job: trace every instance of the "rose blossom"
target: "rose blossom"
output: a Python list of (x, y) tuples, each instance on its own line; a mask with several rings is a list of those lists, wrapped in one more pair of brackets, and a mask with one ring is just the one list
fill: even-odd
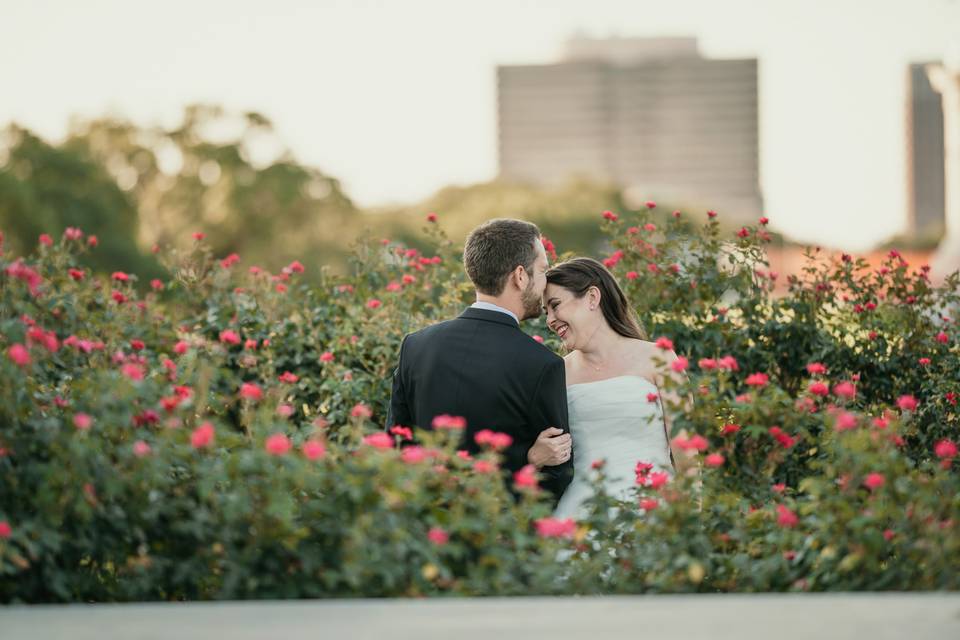
[(913, 396), (909, 395), (902, 395), (897, 399), (897, 404), (900, 409), (904, 411), (915, 411), (917, 407), (917, 400)]
[(466, 422), (465, 418), (457, 416), (453, 416), (446, 414), (442, 414), (435, 417), (432, 421), (432, 427), (435, 429), (442, 429), (451, 430), (464, 429), (466, 426)]
[(828, 385), (822, 382), (813, 382), (808, 386), (808, 391), (812, 394), (820, 396), (825, 396), (829, 394), (829, 389)]
[(659, 501), (655, 498), (646, 497), (639, 500), (639, 507), (645, 511), (649, 512), (655, 509), (659, 506)]
[(443, 529), (439, 527), (433, 527), (427, 532), (427, 537), (430, 542), (437, 546), (443, 546), (449, 542), (449, 534)]
[(408, 446), (402, 450), (401, 459), (405, 464), (417, 464), (427, 459), (427, 452), (423, 447), (417, 446)]
[(777, 515), (777, 522), (781, 527), (788, 528), (794, 527), (799, 523), (799, 519), (796, 514), (783, 504), (776, 505)]
[(538, 488), (538, 482), (535, 467), (529, 464), (521, 468), (521, 469), (514, 473), (514, 482), (515, 486), (519, 487)]
[(191, 445), (196, 449), (206, 448), (213, 444), (215, 437), (215, 431), (213, 425), (209, 422), (204, 422), (191, 433)]
[(284, 455), (289, 452), (292, 447), (290, 440), (284, 433), (276, 433), (269, 436), (265, 442), (265, 449), (269, 454), (277, 456)]
[(31, 358), (28, 350), (23, 344), (16, 343), (8, 347), (7, 354), (11, 361), (21, 367), (25, 367), (30, 364)]
[(762, 387), (767, 385), (769, 381), (767, 374), (758, 372), (751, 374), (746, 378), (745, 383), (750, 386)]
[(789, 449), (789, 448), (793, 447), (797, 440), (784, 432), (780, 427), (775, 425), (768, 429), (769, 434), (779, 442), (783, 448)]
[(738, 371), (739, 367), (737, 361), (733, 356), (728, 355), (723, 357), (718, 360), (718, 366), (720, 369), (732, 371)]
[(843, 381), (834, 386), (833, 392), (836, 396), (848, 399), (853, 399), (856, 394), (856, 388), (850, 381)]
[(142, 365), (134, 363), (126, 363), (121, 368), (122, 373), (129, 379), (133, 381), (139, 381), (143, 380), (145, 373)]
[(656, 347), (662, 350), (674, 350), (674, 344), (669, 338), (665, 337), (659, 337), (655, 342)]
[(721, 454), (717, 453), (712, 453), (705, 457), (704, 461), (707, 466), (714, 467), (718, 467), (724, 464), (725, 459)]
[(576, 529), (575, 521), (571, 518), (561, 519), (550, 517), (535, 520), (535, 525), (539, 536), (546, 538), (571, 538), (575, 535)]
[(142, 458), (143, 457), (150, 455), (152, 450), (149, 444), (142, 440), (137, 440), (133, 445), (132, 449), (135, 456)]
[(478, 460), (474, 462), (473, 468), (477, 473), (486, 474), (493, 473), (497, 470), (497, 466), (493, 463), (489, 461), (485, 460)]
[(248, 400), (259, 401), (262, 397), (262, 390), (256, 383), (242, 383), (239, 393), (240, 397)]
[(513, 439), (507, 434), (493, 431), (488, 429), (484, 429), (476, 433), (474, 437), (476, 443), (480, 445), (487, 445), (496, 450), (501, 450), (511, 446)]
[(951, 459), (957, 456), (958, 448), (955, 443), (948, 439), (942, 439), (935, 444), (934, 450), (936, 457), (943, 459)]
[(841, 412), (837, 414), (835, 425), (836, 430), (841, 431), (853, 429), (857, 427), (857, 418), (855, 415), (848, 412)]
[(368, 435), (363, 438), (363, 443), (370, 446), (380, 449), (392, 449), (394, 445), (393, 438), (385, 432), (379, 432)]
[(406, 440), (412, 440), (413, 436), (411, 429), (407, 427), (399, 425), (396, 425), (390, 428), (389, 433), (396, 436)]
[(241, 340), (239, 335), (235, 331), (228, 329), (219, 332), (219, 341), (224, 344), (236, 345), (240, 343)]
[(670, 475), (666, 472), (653, 472), (648, 475), (646, 479), (645, 486), (655, 489), (658, 489), (666, 485), (670, 478)]
[(302, 444), (302, 452), (307, 459), (313, 461), (317, 460), (323, 457), (326, 452), (324, 444), (317, 440), (308, 440)]
[(351, 417), (364, 419), (368, 419), (372, 417), (372, 411), (369, 407), (362, 403), (357, 403), (351, 410)]
[(671, 369), (676, 372), (681, 372), (685, 371), (688, 366), (689, 362), (687, 358), (683, 356), (678, 356), (671, 364)]

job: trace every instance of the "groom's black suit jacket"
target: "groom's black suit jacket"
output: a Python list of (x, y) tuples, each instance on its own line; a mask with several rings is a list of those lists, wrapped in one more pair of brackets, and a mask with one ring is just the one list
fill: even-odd
[[(394, 375), (388, 426), (401, 425), (430, 429), (434, 417), (444, 414), (465, 417), (467, 424), (461, 447), (472, 453), (479, 449), (473, 435), (483, 429), (508, 433), (514, 442), (504, 453), (504, 466), (512, 472), (527, 464), (527, 453), (541, 431), (549, 427), (557, 427), (568, 433), (568, 417), (564, 362), (561, 358), (523, 332), (513, 318), (502, 312), (468, 307), (458, 318), (433, 325), (405, 337), (401, 347), (399, 363)], [(558, 499), (573, 477), (572, 457), (566, 464), (541, 468), (539, 484)]]

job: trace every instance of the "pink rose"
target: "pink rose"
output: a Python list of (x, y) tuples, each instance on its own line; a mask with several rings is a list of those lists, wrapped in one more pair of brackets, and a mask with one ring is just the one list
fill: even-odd
[(521, 468), (521, 469), (514, 473), (514, 483), (516, 487), (538, 488), (538, 483), (535, 467), (528, 464)]
[(781, 527), (790, 528), (797, 526), (799, 523), (799, 519), (796, 514), (784, 505), (780, 504), (776, 505), (777, 515), (777, 522)]
[(372, 417), (372, 411), (369, 407), (362, 403), (357, 403), (351, 410), (351, 416), (355, 418), (368, 419)]
[(712, 453), (705, 457), (704, 461), (707, 466), (714, 467), (718, 467), (723, 465), (725, 461), (724, 457), (718, 453)]
[(285, 455), (293, 447), (288, 437), (282, 433), (276, 433), (269, 436), (265, 442), (265, 449), (269, 454), (277, 456)]
[(871, 490), (877, 489), (881, 487), (885, 484), (885, 478), (882, 474), (873, 472), (867, 475), (863, 482), (864, 485)]
[(207, 448), (213, 444), (215, 437), (215, 431), (213, 425), (209, 422), (204, 422), (191, 433), (191, 446), (196, 449)]
[(457, 430), (466, 428), (466, 422), (465, 418), (457, 416), (452, 416), (447, 414), (443, 414), (435, 417), (432, 421), (432, 427), (435, 429)]
[(745, 383), (750, 386), (761, 387), (766, 386), (769, 381), (769, 377), (764, 373), (753, 373), (746, 377)]
[(150, 455), (152, 450), (149, 444), (142, 440), (137, 440), (133, 445), (133, 451), (134, 455), (141, 458)]
[(449, 534), (441, 528), (437, 527), (433, 527), (428, 531), (427, 536), (428, 540), (433, 544), (439, 546), (443, 546), (449, 542)]
[(576, 526), (575, 522), (572, 518), (562, 519), (547, 517), (535, 521), (535, 525), (539, 536), (546, 538), (572, 538), (576, 532)]
[(660, 337), (656, 339), (655, 344), (656, 347), (662, 350), (674, 350), (674, 344), (669, 338), (665, 337)]
[(363, 438), (363, 443), (378, 449), (392, 449), (394, 445), (393, 438), (385, 432), (378, 432), (373, 434), (368, 435)]
[(241, 398), (254, 401), (259, 401), (262, 397), (263, 393), (261, 388), (256, 383), (242, 383), (239, 393)]
[(8, 348), (7, 352), (8, 358), (20, 367), (25, 367), (30, 364), (31, 360), (30, 354), (28, 350), (23, 344), (15, 343)]
[(324, 444), (317, 440), (308, 440), (302, 444), (302, 452), (307, 459), (313, 461), (317, 460), (323, 457), (326, 452)]
[(909, 395), (902, 395), (897, 401), (897, 405), (901, 410), (906, 411), (915, 411), (917, 407), (917, 400), (913, 396)]

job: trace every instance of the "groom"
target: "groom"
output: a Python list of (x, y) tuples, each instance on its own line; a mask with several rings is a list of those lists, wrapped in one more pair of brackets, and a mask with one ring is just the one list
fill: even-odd
[(479, 449), (473, 438), (478, 431), (488, 429), (511, 435), (513, 442), (504, 452), (504, 466), (512, 473), (530, 463), (540, 471), (540, 485), (552, 493), (556, 502), (573, 477), (571, 441), (569, 436), (564, 360), (520, 330), (518, 322), (541, 315), (541, 298), (546, 285), (547, 259), (538, 227), (531, 223), (510, 219), (493, 219), (472, 230), (467, 239), (463, 256), (465, 269), (476, 290), (476, 302), (455, 319), (441, 322), (404, 337), (393, 383), (388, 425), (416, 426), (430, 430), (434, 417), (445, 414), (464, 417), (467, 423), (461, 448), (473, 453)]

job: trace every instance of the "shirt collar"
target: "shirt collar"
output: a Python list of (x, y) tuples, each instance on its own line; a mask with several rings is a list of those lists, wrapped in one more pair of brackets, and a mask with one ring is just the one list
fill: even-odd
[(511, 311), (492, 303), (483, 301), (477, 301), (471, 305), (471, 308), (475, 308), (493, 311), (497, 311), (508, 315), (514, 319), (519, 326), (519, 321), (516, 315)]

